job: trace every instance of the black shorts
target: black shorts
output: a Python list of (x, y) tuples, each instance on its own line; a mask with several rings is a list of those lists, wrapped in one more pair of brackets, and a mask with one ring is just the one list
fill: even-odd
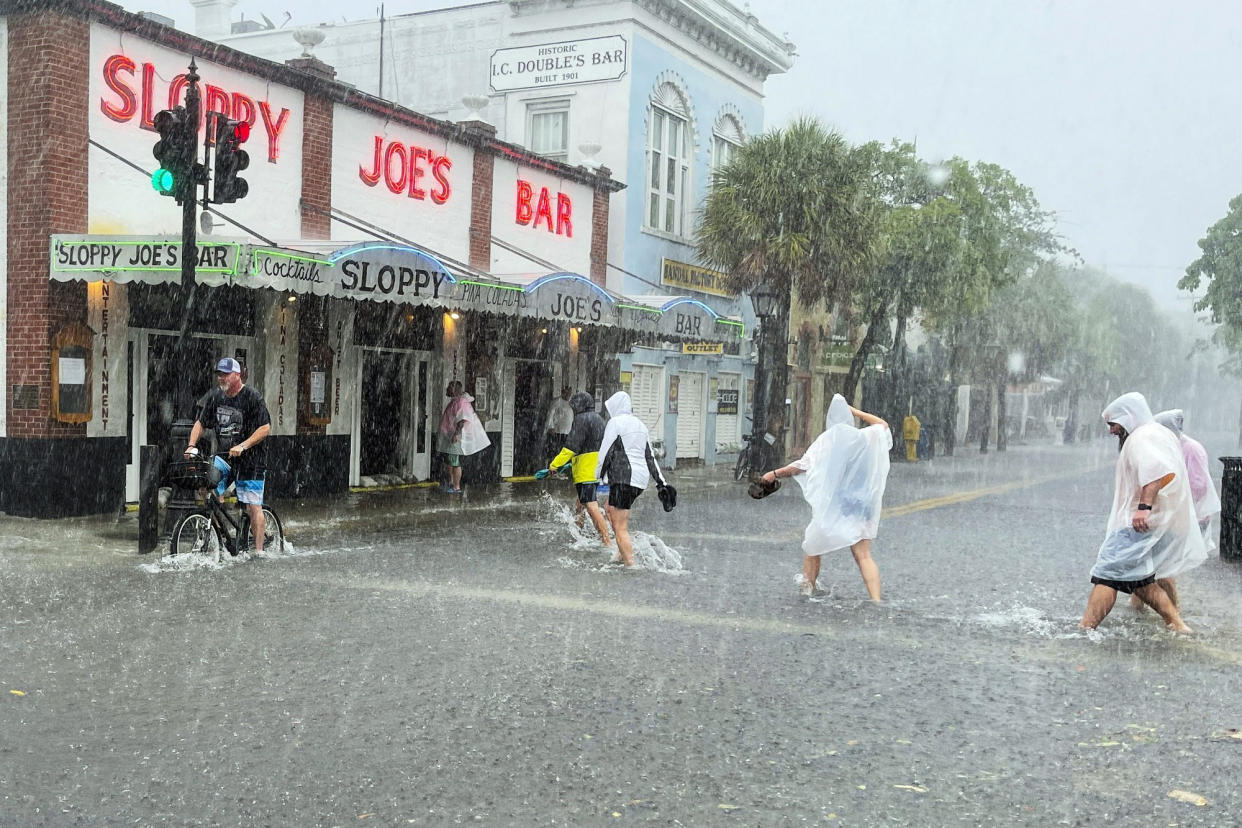
[(629, 510), (638, 496), (642, 494), (643, 489), (638, 488), (623, 484), (611, 484), (608, 499), (608, 505), (617, 509)]
[(1091, 580), (1092, 584), (1102, 585), (1130, 595), (1135, 590), (1155, 583), (1156, 579), (1154, 575), (1147, 578), (1136, 581), (1118, 581), (1099, 578), (1092, 576)]
[(575, 483), (579, 503), (586, 504), (597, 501), (597, 489), (598, 485), (595, 481), (588, 483)]

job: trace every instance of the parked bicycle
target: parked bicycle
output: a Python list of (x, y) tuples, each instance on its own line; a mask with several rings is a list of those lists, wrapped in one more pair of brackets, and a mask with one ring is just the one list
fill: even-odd
[(739, 482), (750, 480), (752, 476), (759, 476), (771, 468), (774, 448), (778, 437), (770, 432), (765, 432), (762, 440), (756, 440), (756, 434), (746, 434), (742, 436), (743, 445), (739, 452), (734, 471), (734, 479)]
[[(226, 550), (231, 557), (251, 552), (255, 549), (251, 523), (243, 503), (236, 503), (236, 516), (226, 507), (216, 489), (223, 473), (208, 459), (198, 457), (173, 461), (169, 464), (168, 479), (175, 486), (198, 492), (199, 505), (182, 515), (174, 526), (169, 542), (171, 555), (200, 554), (218, 563)], [(266, 526), (263, 535), (263, 549), (281, 551), (284, 543), (283, 524), (275, 511), (265, 504), (262, 508)]]

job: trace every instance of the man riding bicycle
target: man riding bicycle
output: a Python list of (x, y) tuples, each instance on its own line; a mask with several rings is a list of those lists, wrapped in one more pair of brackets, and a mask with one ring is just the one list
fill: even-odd
[(185, 456), (189, 457), (197, 452), (197, 443), (207, 422), (217, 435), (217, 455), (212, 461), (224, 474), (217, 487), (217, 495), (222, 495), (230, 484), (235, 482), (238, 501), (244, 504), (252, 527), (256, 553), (261, 553), (266, 527), (262, 510), (266, 467), (266, 447), (263, 442), (270, 432), (270, 415), (262, 396), (257, 390), (243, 384), (240, 365), (237, 360), (225, 356), (216, 366), (219, 387), (208, 394), (191, 431)]

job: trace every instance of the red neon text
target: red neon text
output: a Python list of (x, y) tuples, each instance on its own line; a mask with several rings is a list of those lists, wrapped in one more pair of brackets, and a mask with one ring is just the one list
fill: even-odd
[[(452, 194), (448, 174), (453, 164), (447, 156), (436, 155), (432, 150), (396, 141), (385, 143), (384, 137), (377, 135), (374, 139), (373, 157), (370, 170), (360, 164), (359, 175), (363, 182), (373, 187), (382, 179), (389, 190), (395, 194), (406, 193), (408, 197), (421, 200), (429, 197), (436, 204), (444, 204)], [(429, 172), (436, 182), (435, 187), (427, 191), (419, 180)]]
[[(103, 66), (103, 82), (114, 98), (100, 98), (100, 107), (105, 116), (119, 123), (130, 122), (140, 110), (139, 127), (153, 131), (152, 117), (163, 105), (156, 107), (155, 69), (152, 63), (141, 64), (141, 80), (136, 92), (134, 83), (137, 66), (132, 59), (117, 53), (107, 58)], [(208, 112), (217, 112), (228, 118), (244, 121), (252, 126), (261, 118), (267, 135), (269, 163), (276, 163), (279, 156), (280, 140), (290, 116), (289, 108), (282, 108), (278, 117), (274, 116), (270, 104), (266, 101), (255, 102), (251, 97), (238, 92), (229, 92), (215, 85), (203, 84), (204, 121)], [(168, 85), (167, 107), (172, 108), (182, 103), (187, 82), (184, 75), (176, 75)]]
[(572, 238), (572, 202), (568, 195), (559, 191), (556, 195), (556, 215), (554, 228), (552, 212), (552, 201), (548, 188), (542, 187), (537, 199), (535, 199), (532, 184), (518, 178), (516, 198), (516, 222), (521, 225), (531, 225), (535, 230), (539, 228), (541, 221), (546, 225), (547, 231)]

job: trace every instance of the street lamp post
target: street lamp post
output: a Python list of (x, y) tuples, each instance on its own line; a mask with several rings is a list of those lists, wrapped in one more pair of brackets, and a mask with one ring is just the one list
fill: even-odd
[[(758, 348), (755, 372), (755, 391), (752, 416), (752, 431), (751, 448), (755, 448), (764, 438), (768, 422), (768, 410), (772, 396), (771, 387), (774, 372), (770, 369), (773, 345), (780, 341), (774, 338), (772, 329), (780, 326), (774, 322), (780, 317), (781, 292), (769, 283), (764, 282), (751, 291), (750, 296), (753, 308), (759, 320), (759, 326), (757, 342)], [(752, 474), (761, 474), (768, 469), (759, 468), (758, 460), (762, 454), (752, 454)]]

